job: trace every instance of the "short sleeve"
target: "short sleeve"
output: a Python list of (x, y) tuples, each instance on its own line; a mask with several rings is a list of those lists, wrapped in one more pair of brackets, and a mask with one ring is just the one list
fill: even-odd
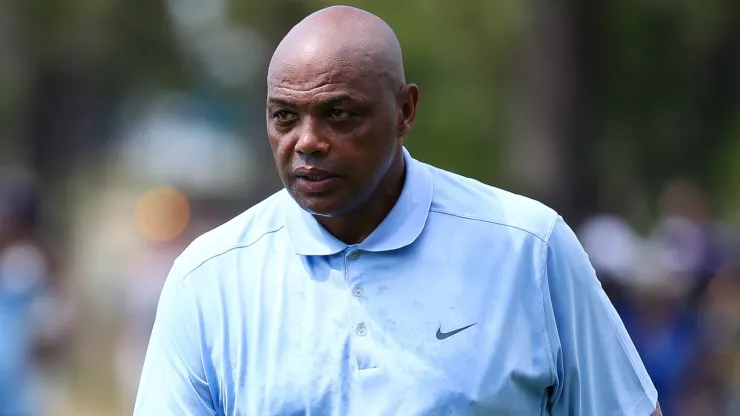
[(200, 320), (195, 312), (194, 301), (188, 287), (184, 286), (183, 279), (174, 265), (166, 280), (159, 300), (156, 317), (146, 354), (134, 411), (135, 416), (183, 415), (192, 416), (216, 415), (213, 397), (206, 377), (201, 350), (200, 327)]
[(558, 217), (547, 244), (546, 275), (543, 283), (545, 314), (548, 335), (554, 367), (554, 384), (548, 404), (554, 416), (602, 415), (607, 416), (650, 416), (656, 409), (657, 393), (637, 352), (618, 314), (603, 290), (585, 252), (573, 232), (562, 219)]

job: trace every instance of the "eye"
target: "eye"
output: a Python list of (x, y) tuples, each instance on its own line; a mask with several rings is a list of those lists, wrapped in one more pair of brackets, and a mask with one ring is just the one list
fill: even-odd
[(348, 118), (351, 114), (347, 111), (341, 109), (335, 108), (336, 109), (331, 109), (329, 112), (329, 116), (334, 119), (343, 119)]
[(284, 110), (281, 110), (274, 112), (272, 116), (279, 121), (284, 122), (292, 121), (296, 119), (296, 117), (294, 114)]

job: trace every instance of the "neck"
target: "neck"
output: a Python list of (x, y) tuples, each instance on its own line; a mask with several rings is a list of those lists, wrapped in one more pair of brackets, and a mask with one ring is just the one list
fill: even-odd
[(370, 197), (367, 202), (357, 209), (339, 217), (316, 217), (317, 221), (330, 233), (345, 244), (358, 244), (365, 240), (383, 221), (395, 205), (402, 191), (406, 173), (405, 161), (401, 155), (398, 161), (393, 163), (386, 176), (381, 182), (375, 191)]

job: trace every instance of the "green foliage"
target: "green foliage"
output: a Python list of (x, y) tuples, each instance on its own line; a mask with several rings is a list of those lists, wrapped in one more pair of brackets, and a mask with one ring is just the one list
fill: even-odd
[(48, 66), (66, 68), (72, 71), (83, 71), (100, 78), (113, 78), (118, 82), (151, 83), (167, 84), (182, 78), (182, 63), (179, 59), (177, 47), (172, 37), (164, 4), (160, 1), (138, 0), (59, 0), (55, 1), (30, 0), (19, 3), (17, 14), (21, 23), (20, 32), (26, 35), (21, 46), (36, 67)]
[[(732, 119), (739, 109), (738, 73), (728, 76), (722, 75), (722, 67), (740, 69), (737, 57), (723, 60), (722, 54), (733, 55), (732, 48), (739, 53), (740, 40), (731, 31), (740, 14), (729, 1), (699, 2), (686, 0), (674, 2), (627, 0), (610, 3), (606, 10), (604, 67), (602, 102), (605, 106), (602, 113), (605, 123), (604, 135), (607, 141), (611, 131), (619, 131), (620, 139), (631, 142), (630, 156), (636, 160), (637, 176), (643, 178), (653, 192), (671, 176), (687, 174), (708, 182), (717, 150), (727, 140), (737, 140), (728, 133)], [(725, 186), (716, 182), (715, 195), (721, 195)]]
[(711, 188), (723, 193), (723, 197), (719, 199), (721, 203), (718, 208), (718, 214), (725, 218), (731, 219), (735, 222), (735, 226), (740, 228), (740, 185), (740, 112), (737, 117), (732, 130), (728, 137), (718, 149), (714, 157), (714, 161), (711, 174)]
[[(578, 93), (575, 110), (588, 109), (586, 117), (576, 112), (575, 123), (588, 126), (583, 155), (593, 162), (577, 161), (583, 177), (593, 176), (600, 186), (616, 186), (627, 191), (640, 190), (654, 194), (669, 177), (680, 174), (695, 175), (711, 184), (713, 193), (723, 205), (740, 205), (734, 196), (739, 188), (740, 136), (737, 125), (740, 91), (740, 9), (733, 0), (702, 1), (624, 0), (608, 2), (573, 1), (562, 4), (567, 29), (573, 29), (573, 50), (584, 55), (576, 57), (574, 70), (583, 93)], [(378, 14), (394, 28), (403, 46), (408, 80), (419, 85), (422, 92), (418, 123), (407, 143), (417, 156), (427, 161), (496, 184), (506, 183), (505, 150), (513, 135), (514, 105), (520, 97), (529, 31), (540, 28), (527, 23), (537, 2), (509, 0), (471, 0), (460, 2), (441, 0), (355, 0), (345, 2)], [(66, 66), (128, 87), (143, 88), (164, 85), (198, 86), (197, 63), (185, 61), (170, 27), (164, 0), (28, 0), (15, 2), (14, 21), (18, 22), (29, 69), (51, 64)], [(275, 46), (288, 29), (309, 13), (335, 2), (320, 0), (229, 1), (229, 15), (234, 23), (251, 26)], [(21, 94), (6, 95), (0, 106), (0, 120), (5, 120)], [(244, 102), (262, 103), (262, 91), (237, 91)]]

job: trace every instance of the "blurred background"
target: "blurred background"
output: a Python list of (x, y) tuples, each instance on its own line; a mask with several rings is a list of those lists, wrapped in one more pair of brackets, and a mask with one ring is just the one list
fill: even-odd
[[(543, 201), (556, 208), (577, 231), (606, 290), (622, 316), (655, 383), (666, 415), (740, 415), (740, 264), (735, 237), (740, 226), (740, 7), (735, 0), (570, 0), (557, 2), (530, 0), (387, 0), (347, 1), (377, 14), (394, 28), (404, 48), (407, 78), (422, 88), (418, 124), (406, 143), (416, 158)], [(0, 416), (21, 416), (27, 404), (32, 415), (130, 415), (159, 292), (172, 260), (195, 236), (227, 220), (279, 189), (264, 127), (265, 75), (271, 52), (288, 29), (306, 15), (333, 2), (314, 0), (7, 0), (0, 3)]]

